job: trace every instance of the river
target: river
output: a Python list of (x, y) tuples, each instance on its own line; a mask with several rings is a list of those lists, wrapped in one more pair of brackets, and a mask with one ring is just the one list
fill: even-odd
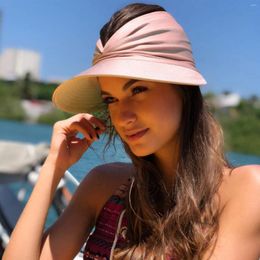
[[(108, 162), (117, 161), (126, 162), (131, 161), (125, 153), (119, 141), (116, 141), (116, 151), (112, 145), (106, 152), (103, 159), (103, 149), (106, 142), (106, 138), (102, 137), (96, 142), (92, 145), (93, 149), (89, 149), (83, 156), (78, 163), (71, 167), (70, 171), (78, 180), (82, 180), (84, 176), (89, 170), (97, 165)], [(26, 142), (34, 143), (45, 142), (49, 142), (51, 138), (52, 128), (51, 126), (35, 124), (24, 123), (11, 121), (0, 120), (0, 139), (4, 140), (8, 140)], [(227, 153), (227, 157), (232, 164), (238, 166), (238, 165), (253, 164), (260, 164), (260, 157), (251, 155), (247, 155), (236, 153)]]

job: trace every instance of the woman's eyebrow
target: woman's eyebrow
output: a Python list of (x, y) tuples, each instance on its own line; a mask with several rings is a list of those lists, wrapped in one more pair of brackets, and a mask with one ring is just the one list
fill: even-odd
[[(128, 81), (123, 85), (122, 89), (125, 91), (135, 83), (141, 80), (132, 79)], [(111, 95), (109, 92), (103, 91), (101, 89), (101, 95)]]

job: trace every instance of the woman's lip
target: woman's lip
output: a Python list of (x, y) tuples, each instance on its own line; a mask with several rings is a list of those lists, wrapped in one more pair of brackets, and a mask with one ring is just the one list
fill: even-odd
[(128, 140), (129, 140), (133, 141), (138, 139), (142, 137), (149, 129), (147, 129), (149, 128), (145, 129), (136, 133), (132, 135), (128, 135), (126, 136)]

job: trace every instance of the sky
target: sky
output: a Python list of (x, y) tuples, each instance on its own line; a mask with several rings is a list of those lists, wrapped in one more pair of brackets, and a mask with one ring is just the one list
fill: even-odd
[[(209, 83), (202, 89), (206, 92), (220, 93), (224, 91), (236, 92), (244, 97), (256, 95), (260, 96), (260, 0), (163, 0), (159, 1), (141, 1), (139, 2), (159, 4), (172, 14), (185, 30), (192, 44), (193, 52), (197, 67)], [(64, 80), (78, 74), (90, 66), (95, 45), (101, 28), (115, 11), (128, 4), (137, 1), (115, 0), (0, 0), (0, 9), (3, 15), (0, 33), (0, 52), (7, 48), (18, 48), (38, 51), (42, 55), (41, 72), (41, 79), (46, 80)]]

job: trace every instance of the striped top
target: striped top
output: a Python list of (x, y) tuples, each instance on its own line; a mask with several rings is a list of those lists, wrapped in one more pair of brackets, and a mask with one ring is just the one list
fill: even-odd
[[(122, 248), (126, 244), (127, 220), (125, 216), (125, 203), (124, 199), (127, 193), (130, 184), (126, 184), (120, 186), (118, 190), (111, 196), (104, 206), (100, 213), (96, 223), (94, 231), (90, 235), (87, 240), (86, 245), (84, 251), (84, 259), (87, 260), (95, 259), (96, 260), (105, 260), (110, 259), (110, 256), (115, 248)], [(129, 178), (129, 183), (131, 180)]]
[[(103, 208), (100, 213), (96, 223), (94, 231), (90, 234), (87, 240), (84, 250), (83, 260), (107, 260), (112, 259), (113, 251), (117, 248), (124, 248), (127, 242), (126, 236), (127, 230), (127, 220), (125, 214), (125, 198), (128, 193), (129, 187), (130, 187), (131, 179), (129, 179), (127, 184), (121, 185), (117, 191), (113, 194), (105, 204)], [(175, 260), (177, 259), (167, 253), (166, 254), (166, 260)]]

